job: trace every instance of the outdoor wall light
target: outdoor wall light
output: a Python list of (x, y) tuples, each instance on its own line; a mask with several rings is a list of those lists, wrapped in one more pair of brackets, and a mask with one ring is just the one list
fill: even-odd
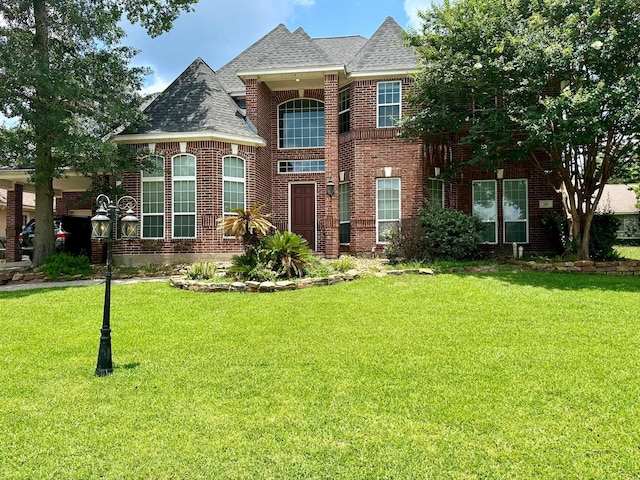
[(121, 227), (121, 238), (129, 240), (137, 237), (137, 228), (139, 221), (135, 216), (133, 209), (138, 205), (134, 197), (126, 196), (119, 198), (115, 204), (105, 194), (101, 194), (95, 199), (98, 206), (95, 216), (91, 218), (92, 238), (107, 241), (107, 267), (105, 279), (105, 289), (103, 319), (97, 363), (95, 374), (99, 376), (110, 375), (113, 371), (112, 360), (110, 314), (110, 297), (112, 270), (112, 238), (113, 226), (119, 211), (125, 211), (125, 216), (120, 219)]
[(329, 177), (329, 180), (327, 181), (326, 188), (326, 192), (329, 197), (333, 197), (335, 192), (335, 185), (332, 179), (332, 177)]

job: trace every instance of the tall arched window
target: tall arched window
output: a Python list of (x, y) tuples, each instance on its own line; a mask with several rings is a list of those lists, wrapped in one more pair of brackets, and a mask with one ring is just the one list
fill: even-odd
[(160, 156), (155, 155), (148, 158), (150, 166), (141, 172), (141, 186), (142, 194), (141, 217), (141, 238), (154, 239), (164, 238), (164, 192), (165, 188), (164, 173), (164, 158)]
[(196, 234), (196, 157), (188, 154), (181, 154), (172, 158), (172, 197), (173, 213), (172, 217), (173, 223), (173, 238), (195, 238)]
[(313, 99), (296, 99), (281, 104), (278, 108), (279, 136), (279, 148), (301, 148), (324, 147), (324, 130), (325, 124), (324, 103)]
[(223, 158), (223, 215), (236, 215), (231, 211), (239, 209), (245, 210), (245, 160), (236, 156), (227, 156)]

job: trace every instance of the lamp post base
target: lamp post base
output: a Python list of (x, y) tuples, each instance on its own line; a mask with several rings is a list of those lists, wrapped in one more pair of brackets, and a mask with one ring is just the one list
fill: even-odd
[(112, 361), (111, 338), (110, 334), (112, 330), (109, 328), (100, 329), (102, 334), (100, 339), (100, 343), (97, 364), (95, 372), (95, 376), (106, 376), (113, 373)]

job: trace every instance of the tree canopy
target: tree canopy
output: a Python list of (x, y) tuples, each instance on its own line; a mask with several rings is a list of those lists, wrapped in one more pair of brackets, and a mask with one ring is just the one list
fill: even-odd
[(505, 163), (527, 159), (536, 162), (541, 153), (551, 159), (551, 170), (538, 163), (556, 189), (562, 194), (573, 237), (580, 240), (579, 258), (588, 258), (590, 224), (604, 185), (613, 176), (622, 174), (638, 164), (640, 141), (640, 6), (636, 0), (460, 0), (455, 2), (445, 1), (441, 6), (435, 5), (421, 13), (422, 29), (408, 34), (408, 42), (417, 47), (422, 64), (410, 102), (414, 112), (401, 122), (406, 135), (423, 137), (428, 143), (460, 142), (469, 146), (472, 153), (466, 164), (498, 168)]
[(53, 179), (62, 175), (67, 168), (89, 175), (99, 172), (118, 172), (127, 167), (129, 159), (121, 154), (116, 145), (105, 140), (121, 126), (142, 121), (140, 92), (147, 69), (130, 66), (136, 51), (120, 44), (125, 34), (119, 23), (124, 17), (133, 23), (140, 23), (152, 37), (168, 30), (181, 11), (188, 11), (197, 0), (104, 0), (97, 2), (82, 0), (4, 0), (0, 6), (0, 113), (9, 118), (17, 117), (17, 125), (0, 125), (0, 165), (31, 169), (36, 189), (36, 229), (34, 263), (39, 264), (49, 254), (54, 252), (53, 219)]

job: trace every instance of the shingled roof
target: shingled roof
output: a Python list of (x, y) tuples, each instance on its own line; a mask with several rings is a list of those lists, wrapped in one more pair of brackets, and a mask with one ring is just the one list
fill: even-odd
[(247, 122), (238, 106), (228, 94), (215, 72), (199, 57), (148, 106), (144, 111), (148, 118), (148, 124), (126, 133), (131, 134), (152, 134), (198, 132), (208, 132), (212, 134), (233, 136), (256, 140), (261, 140)]
[(387, 17), (383, 23), (365, 45), (347, 65), (347, 71), (350, 73), (405, 70), (412, 70), (417, 68), (417, 58), (414, 48), (403, 44), (403, 30), (392, 17)]
[(346, 68), (347, 73), (365, 74), (379, 72), (411, 71), (417, 69), (417, 57), (413, 48), (403, 45), (403, 30), (391, 17), (387, 17), (383, 23), (369, 40), (361, 36), (353, 36), (322, 38), (311, 38), (301, 27), (291, 33), (282, 23), (218, 70), (219, 77), (227, 92), (235, 96), (242, 96), (245, 92), (244, 84), (237, 75), (238, 72), (269, 70), (276, 70), (280, 68), (342, 66)]

